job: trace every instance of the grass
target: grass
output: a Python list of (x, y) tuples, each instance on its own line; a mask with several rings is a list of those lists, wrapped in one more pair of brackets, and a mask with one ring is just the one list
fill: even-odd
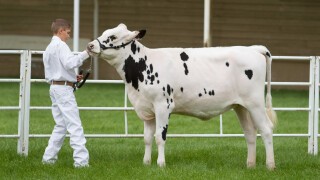
[[(0, 139), (0, 179), (317, 179), (320, 175), (319, 167), (320, 163), (320, 157), (307, 155), (307, 138), (274, 137), (274, 146), (277, 169), (270, 173), (265, 166), (265, 149), (260, 137), (257, 142), (257, 167), (253, 169), (246, 169), (246, 156), (247, 150), (244, 138), (168, 138), (166, 145), (166, 168), (158, 168), (156, 164), (157, 151), (154, 143), (151, 166), (143, 166), (142, 161), (144, 150), (144, 143), (142, 138), (87, 138), (87, 147), (90, 153), (90, 168), (78, 169), (73, 168), (72, 150), (69, 145), (69, 139), (66, 139), (59, 156), (58, 162), (53, 166), (42, 165), (41, 159), (49, 138), (30, 138), (29, 151), (28, 157), (19, 156), (16, 151), (17, 147), (17, 139)], [(83, 88), (76, 93), (78, 106), (123, 106), (123, 85), (86, 84)], [(89, 111), (81, 111), (81, 117), (86, 134), (102, 133), (117, 134), (124, 133), (123, 112)], [(208, 121), (201, 121), (187, 116), (171, 115), (169, 134), (184, 133), (219, 133), (219, 123), (218, 118)], [(273, 133), (308, 133), (308, 112), (290, 112), (278, 111), (279, 123)], [(308, 107), (308, 91), (303, 91), (273, 90), (273, 101), (274, 107)], [(50, 111), (32, 110), (30, 114), (30, 134), (50, 134), (54, 124)], [(1, 83), (1, 91), (0, 106), (18, 106), (19, 85), (10, 83)], [(18, 111), (0, 111), (0, 134), (17, 134), (17, 127)], [(31, 88), (31, 106), (50, 106), (48, 91), (49, 85), (34, 83)], [(234, 112), (228, 112), (223, 117), (224, 133), (242, 133), (239, 122), (236, 120)], [(129, 112), (129, 133), (138, 134), (143, 133), (143, 124), (133, 112)]]

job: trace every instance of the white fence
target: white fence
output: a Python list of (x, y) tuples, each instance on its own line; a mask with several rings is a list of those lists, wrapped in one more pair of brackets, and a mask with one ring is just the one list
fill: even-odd
[[(41, 51), (19, 50), (0, 50), (0, 54), (16, 54), (20, 55), (20, 79), (0, 79), (0, 83), (5, 82), (20, 83), (19, 102), (19, 106), (0, 106), (0, 110), (19, 110), (18, 125), (18, 134), (9, 134), (11, 135), (0, 134), (0, 138), (18, 138), (18, 153), (27, 156), (28, 154), (29, 138), (49, 137), (49, 134), (29, 134), (29, 130), (30, 110), (47, 110), (52, 108), (50, 107), (30, 106), (30, 88), (32, 82), (45, 82), (44, 79), (31, 79), (31, 65), (32, 55), (44, 53)], [(274, 134), (274, 136), (285, 137), (308, 137), (308, 153), (310, 154), (317, 155), (318, 151), (318, 139), (319, 135), (318, 132), (319, 122), (318, 118), (319, 106), (319, 65), (320, 57), (314, 56), (273, 56), (273, 60), (288, 60), (292, 61), (296, 60), (303, 61), (310, 61), (310, 69), (309, 82), (272, 82), (271, 85), (300, 86), (309, 86), (309, 103), (308, 107), (274, 107), (276, 111), (308, 111), (308, 133), (302, 134)], [(94, 110), (117, 111), (124, 111), (125, 130), (125, 134), (86, 134), (85, 137), (109, 137), (113, 138), (126, 137), (143, 137), (143, 134), (128, 134), (128, 126), (127, 111), (133, 111), (134, 107), (128, 107), (127, 96), (127, 92), (125, 89), (124, 98), (124, 107), (79, 107), (80, 110)], [(217, 134), (168, 134), (168, 137), (241, 137), (245, 135), (241, 134), (227, 134), (223, 133), (222, 116), (220, 116), (220, 132)], [(88, 80), (87, 83), (123, 83), (123, 80)]]

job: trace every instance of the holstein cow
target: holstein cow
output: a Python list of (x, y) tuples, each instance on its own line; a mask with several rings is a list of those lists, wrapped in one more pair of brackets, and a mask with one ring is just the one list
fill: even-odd
[[(146, 165), (151, 163), (152, 140), (155, 134), (156, 143), (158, 147), (158, 155), (157, 164), (161, 167), (165, 166), (165, 155), (164, 150), (170, 115), (173, 113), (193, 116), (205, 120), (221, 114), (230, 109), (234, 109), (238, 117), (244, 132), (248, 147), (247, 166), (254, 167), (256, 163), (256, 130), (260, 130), (266, 149), (266, 164), (269, 169), (275, 169), (272, 128), (276, 117), (272, 107), (270, 90), (271, 68), (271, 53), (263, 46), (256, 46), (244, 47), (240, 46), (230, 47), (202, 48), (168, 48), (150, 49), (141, 44), (138, 40), (145, 36), (146, 30), (134, 31), (129, 31), (123, 23), (114, 28), (106, 30), (100, 37), (89, 43), (87, 48), (91, 56), (99, 56), (115, 68), (124, 81), (128, 91), (129, 99), (133, 105), (137, 114), (144, 122), (145, 153), (143, 161)], [(266, 109), (264, 103), (265, 77), (267, 73), (267, 84)]]

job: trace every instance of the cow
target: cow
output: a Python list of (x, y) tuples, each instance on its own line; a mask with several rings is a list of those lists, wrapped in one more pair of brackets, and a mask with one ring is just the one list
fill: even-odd
[[(91, 56), (98, 56), (114, 67), (124, 81), (128, 92), (128, 96), (139, 118), (144, 121), (144, 132), (145, 152), (143, 160), (144, 164), (151, 165), (151, 158), (152, 142), (154, 137), (158, 148), (158, 155), (157, 164), (161, 167), (165, 167), (165, 144), (167, 137), (170, 115), (174, 113), (196, 117), (202, 120), (206, 120), (219, 115), (231, 109), (235, 111), (242, 127), (246, 139), (248, 151), (247, 158), (247, 168), (255, 167), (256, 161), (256, 142), (257, 130), (260, 131), (266, 150), (266, 167), (271, 170), (275, 168), (273, 145), (273, 127), (276, 121), (276, 115), (272, 108), (270, 81), (271, 81), (271, 55), (266, 47), (257, 45), (246, 47), (242, 46), (226, 47), (194, 48), (160, 48), (154, 49), (148, 48), (138, 41), (146, 35), (146, 30), (134, 31), (128, 30), (126, 25), (120, 23), (117, 27), (104, 31), (102, 35), (87, 45), (87, 50)], [(264, 97), (265, 81), (267, 75), (267, 82), (266, 105)]]

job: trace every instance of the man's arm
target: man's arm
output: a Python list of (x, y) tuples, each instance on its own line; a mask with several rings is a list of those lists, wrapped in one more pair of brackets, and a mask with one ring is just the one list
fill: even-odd
[(60, 56), (63, 66), (68, 70), (76, 68), (81, 66), (86, 59), (90, 57), (89, 56), (87, 52), (85, 51), (78, 53), (80, 54), (75, 55), (70, 51), (69, 47), (65, 44), (64, 45), (60, 47)]

